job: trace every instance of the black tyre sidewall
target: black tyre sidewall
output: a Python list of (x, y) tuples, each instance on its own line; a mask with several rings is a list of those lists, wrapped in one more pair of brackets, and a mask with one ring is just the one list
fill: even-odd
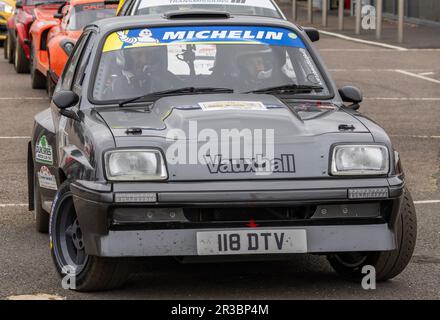
[(409, 263), (415, 247), (417, 235), (417, 219), (414, 204), (410, 192), (405, 188), (399, 214), (395, 225), (396, 239), (396, 250), (391, 251), (375, 252), (368, 253), (365, 262), (358, 266), (353, 268), (342, 265), (335, 255), (329, 255), (328, 260), (335, 271), (340, 275), (345, 278), (357, 280), (363, 277), (362, 268), (367, 265), (375, 266), (376, 272), (376, 281), (385, 281), (393, 278), (400, 274), (406, 267)]
[(22, 47), (18, 41), (16, 41), (14, 59), (14, 67), (17, 73), (28, 73), (29, 71), (29, 62), (24, 53), (24, 51)]
[(8, 33), (8, 39), (7, 37), (8, 43), (7, 47), (8, 51), (8, 57), (7, 59), (10, 64), (13, 64), (14, 62), (14, 48), (12, 38), (11, 32)]
[[(69, 183), (67, 181), (61, 185), (57, 193), (52, 207), (52, 211), (50, 215), (49, 231), (50, 239), (50, 245), (51, 255), (58, 274), (62, 277), (66, 276), (63, 272), (63, 265), (60, 265), (60, 260), (58, 257), (58, 253), (53, 242), (57, 238), (53, 236), (57, 232), (55, 220), (59, 218), (62, 213), (59, 209), (65, 200), (72, 196)], [(79, 289), (81, 286), (82, 280), (87, 276), (88, 270), (93, 263), (93, 257), (90, 255), (87, 264), (83, 270), (80, 274), (76, 275), (76, 285)]]

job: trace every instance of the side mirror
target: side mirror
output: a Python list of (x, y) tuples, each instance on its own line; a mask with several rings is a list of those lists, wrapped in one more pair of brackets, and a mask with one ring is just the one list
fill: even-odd
[(77, 121), (81, 121), (80, 117), (78, 115), (75, 111), (70, 110), (66, 110), (76, 105), (79, 101), (79, 96), (75, 93), (72, 91), (61, 91), (56, 93), (55, 93), (52, 99), (53, 103), (60, 109), (59, 112), (64, 116), (68, 118), (70, 118)]
[(357, 110), (360, 108), (360, 104), (363, 100), (363, 95), (361, 91), (357, 88), (352, 86), (346, 86), (340, 89), (339, 88), (339, 93), (344, 103), (345, 102), (353, 103), (349, 107), (355, 110)]
[(75, 93), (72, 91), (60, 91), (56, 93), (55, 93), (52, 100), (57, 107), (62, 110), (73, 107), (74, 106), (79, 102), (79, 96)]
[(320, 40), (320, 35), (318, 30), (314, 28), (310, 27), (305, 27), (304, 30), (307, 35), (312, 42), (316, 42)]
[(56, 19), (63, 19), (64, 15), (61, 13), (55, 13), (53, 17)]
[(23, 2), (20, 0), (18, 0), (15, 5), (16, 8), (19, 9), (23, 8)]

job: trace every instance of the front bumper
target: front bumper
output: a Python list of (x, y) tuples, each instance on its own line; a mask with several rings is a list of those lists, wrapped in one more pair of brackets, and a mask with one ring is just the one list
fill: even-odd
[[(262, 229), (305, 230), (307, 235), (307, 253), (322, 253), (360, 251), (387, 251), (396, 249), (394, 226), (399, 212), (404, 183), (400, 178), (382, 178), (378, 179), (343, 179), (288, 181), (246, 181), (224, 182), (170, 183), (122, 183), (107, 185), (78, 181), (71, 185), (75, 207), (83, 235), (87, 254), (106, 257), (136, 256), (197, 256), (197, 233), (208, 231), (230, 231), (247, 229), (246, 224), (236, 221), (170, 221), (166, 222), (119, 225), (114, 223), (113, 216), (115, 209), (136, 210), (147, 210), (151, 208), (246, 208), (304, 206), (311, 205), (335, 205), (348, 204), (354, 206), (377, 202), (381, 208), (386, 203), (387, 213), (376, 217), (362, 218), (306, 219), (267, 221), (258, 221), (258, 227), (254, 230)], [(348, 188), (377, 188), (385, 187), (389, 189), (389, 197), (385, 199), (371, 199), (367, 201), (355, 201), (348, 198)], [(158, 200), (153, 203), (131, 203), (123, 204), (114, 202), (116, 193), (137, 193), (140, 192), (155, 192)]]

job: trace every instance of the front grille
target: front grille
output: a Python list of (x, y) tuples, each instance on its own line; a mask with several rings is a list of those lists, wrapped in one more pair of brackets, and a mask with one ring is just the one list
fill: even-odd
[(2, 35), (7, 33), (7, 26), (3, 24), (0, 24), (0, 34), (2, 34)]
[(254, 207), (232, 208), (184, 208), (184, 217), (191, 222), (247, 222), (252, 221), (256, 222), (273, 221), (285, 221), (309, 219), (312, 217), (316, 210), (316, 206), (299, 206), (295, 207)]

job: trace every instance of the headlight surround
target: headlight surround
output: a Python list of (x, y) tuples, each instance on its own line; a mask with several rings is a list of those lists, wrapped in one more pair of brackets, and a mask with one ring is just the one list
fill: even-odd
[(105, 153), (105, 167), (107, 179), (110, 181), (162, 181), (168, 178), (166, 167), (162, 154), (159, 150), (149, 149), (132, 149), (128, 150), (115, 150)]
[(333, 148), (332, 155), (331, 174), (341, 176), (384, 175), (388, 174), (390, 166), (389, 161), (389, 152), (387, 147), (382, 145), (338, 145)]

